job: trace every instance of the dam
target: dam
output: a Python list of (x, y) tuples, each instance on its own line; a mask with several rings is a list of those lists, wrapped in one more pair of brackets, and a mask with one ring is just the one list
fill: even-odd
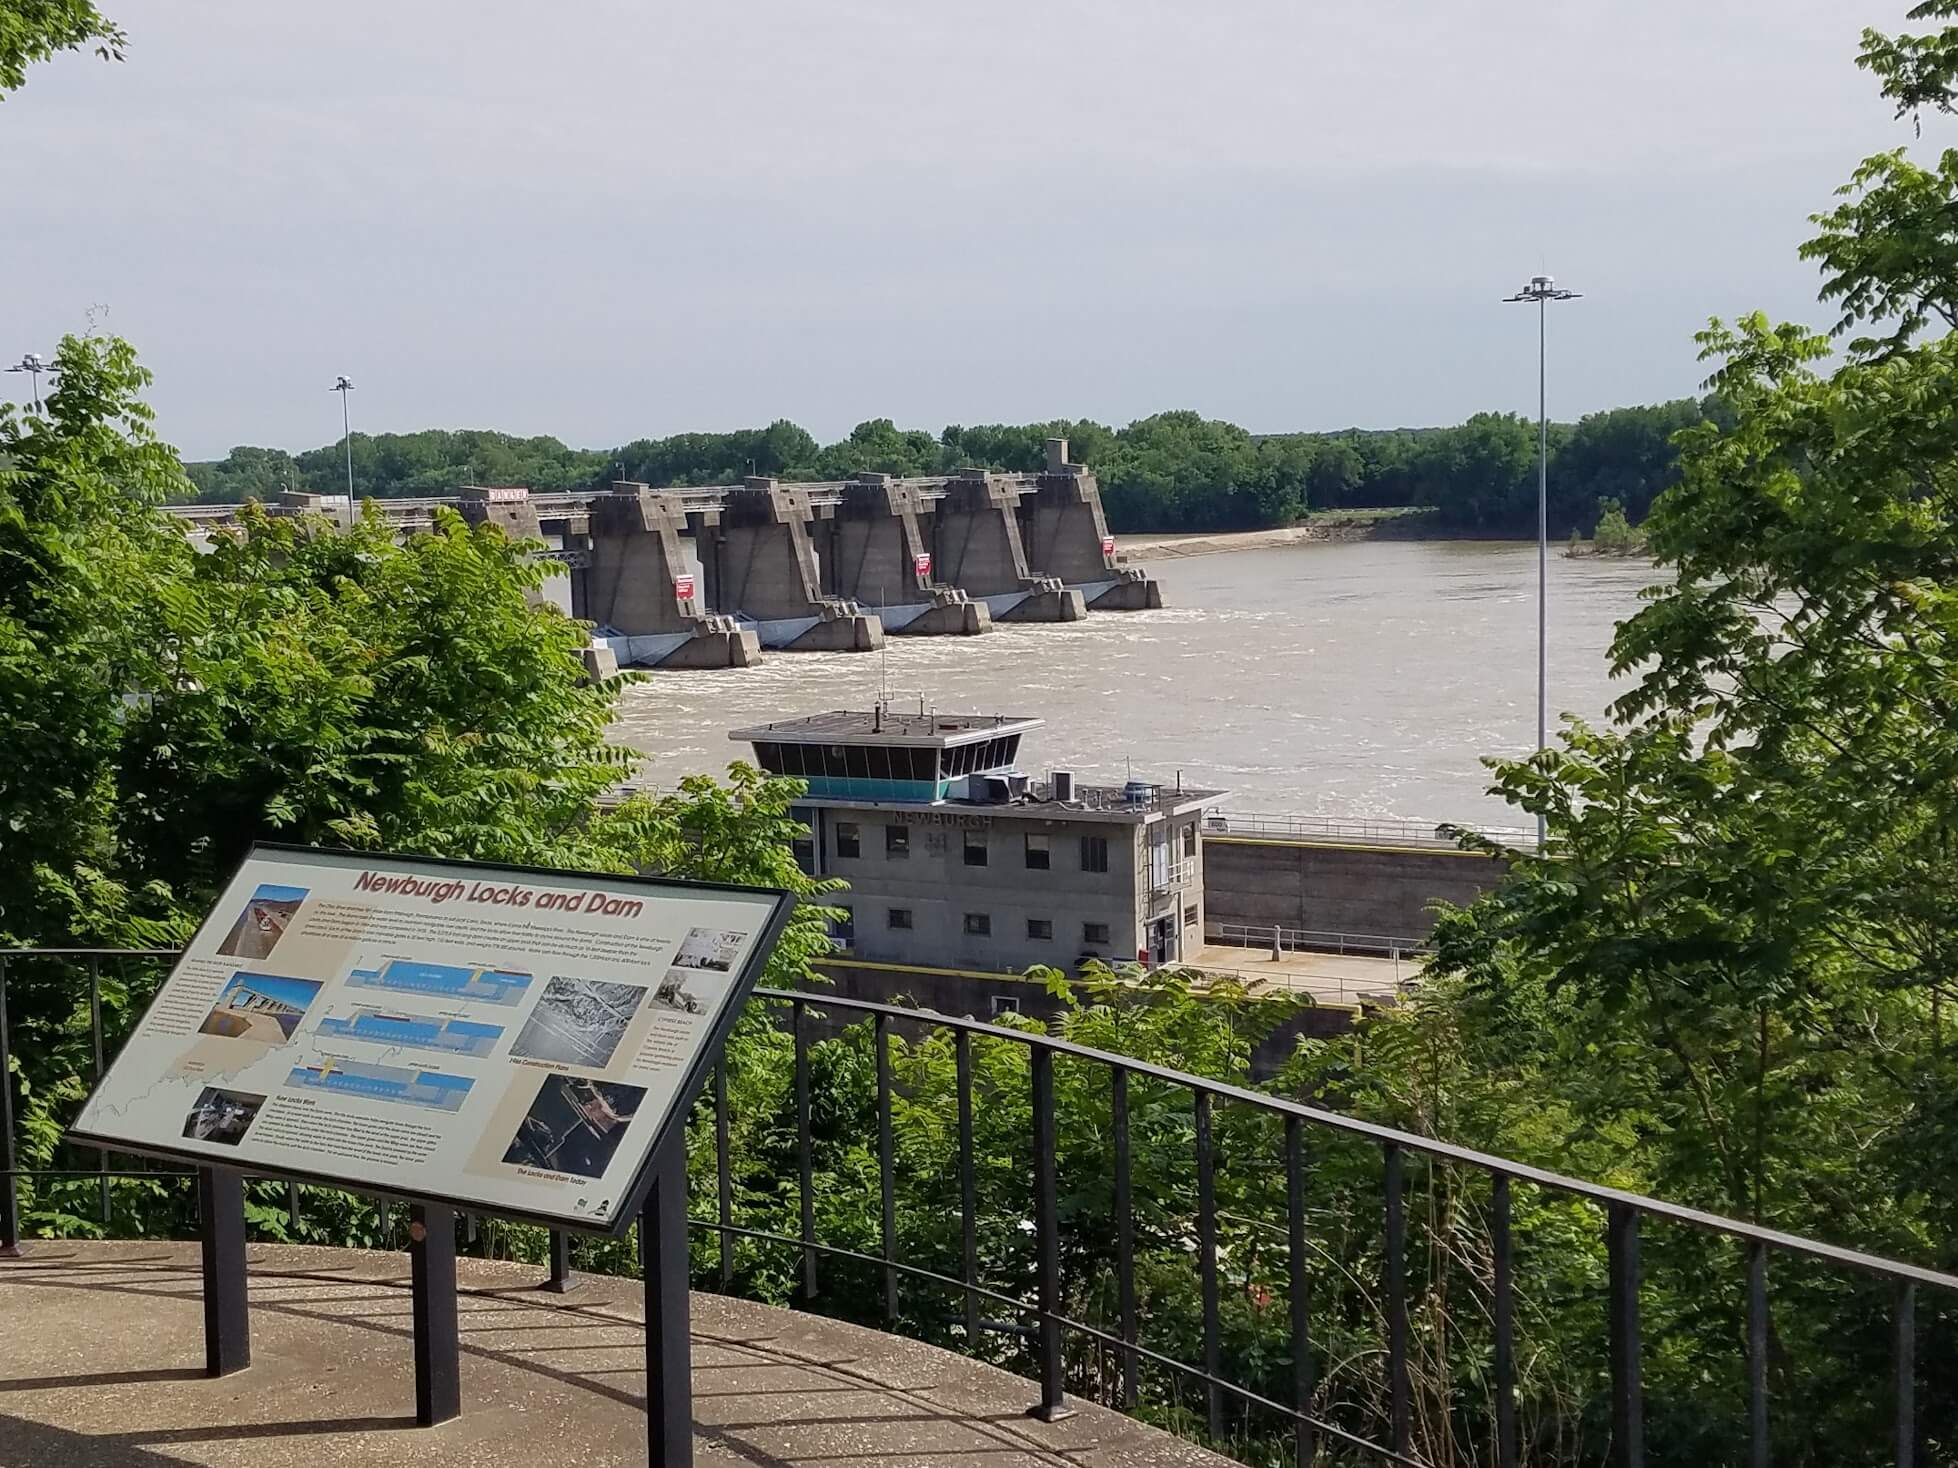
[[(496, 523), (514, 535), (540, 541), (563, 570), (548, 583), (548, 595), (572, 616), (594, 623), (593, 666), (708, 668), (751, 665), (767, 650), (869, 652), (893, 636), (975, 636), (990, 632), (995, 622), (1072, 622), (1092, 613), (1160, 608), (1161, 589), (1139, 569), (1118, 565), (1093, 472), (1070, 460), (1067, 440), (1050, 439), (1040, 473), (1012, 474), (973, 469), (920, 479), (865, 472), (845, 481), (795, 484), (754, 476), (737, 485), (658, 489), (624, 480), (586, 492), (535, 494), (522, 487), (466, 487), (455, 497), (374, 501), (402, 535), (429, 528), (438, 505), (455, 509), (470, 523)], [(234, 505), (172, 506), (194, 537), (222, 534), (244, 507)], [(348, 513), (339, 497), (286, 492), (270, 514)]]

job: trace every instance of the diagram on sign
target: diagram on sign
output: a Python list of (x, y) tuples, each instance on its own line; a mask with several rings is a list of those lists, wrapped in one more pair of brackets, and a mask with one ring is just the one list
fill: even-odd
[(320, 1040), (360, 1041), (394, 1050), (428, 1050), (482, 1059), (489, 1056), (506, 1031), (501, 1026), (464, 1020), (384, 1011), (362, 1007), (345, 1016), (329, 1015), (321, 1019), (315, 1032)]
[(347, 977), (347, 987), (379, 990), (509, 1006), (520, 1004), (528, 991), (532, 975), (515, 971), (396, 959), (376, 969), (356, 969)]

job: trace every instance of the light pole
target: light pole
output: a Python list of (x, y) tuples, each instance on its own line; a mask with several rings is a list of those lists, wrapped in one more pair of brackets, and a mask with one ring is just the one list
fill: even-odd
[(24, 355), (20, 362), (6, 369), (10, 372), (25, 372), (31, 375), (32, 410), (38, 414), (42, 407), (41, 397), (39, 391), (39, 375), (45, 371), (52, 371), (51, 365), (35, 353), (29, 352)]
[[(1550, 302), (1577, 299), (1580, 293), (1558, 288), (1553, 277), (1538, 274), (1519, 293), (1504, 299), (1508, 303), (1536, 303), (1539, 308), (1539, 460), (1538, 491), (1538, 659), (1537, 752), (1547, 749), (1547, 483), (1548, 454), (1547, 421), (1547, 306)], [(1547, 835), (1545, 818), (1540, 814), (1537, 822), (1538, 846), (1541, 851)]]
[(343, 415), (343, 436), (345, 452), (347, 489), (346, 493), (347, 507), (350, 523), (354, 509), (354, 487), (348, 395), (355, 386), (345, 374), (337, 375), (336, 382), (331, 390), (336, 391), (342, 397)]

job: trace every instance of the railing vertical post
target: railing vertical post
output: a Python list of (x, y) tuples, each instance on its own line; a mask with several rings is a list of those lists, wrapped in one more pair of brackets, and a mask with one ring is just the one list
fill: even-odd
[(1915, 1318), (1916, 1284), (1903, 1280), (1896, 1286), (1894, 1318), (1895, 1419), (1894, 1424), (1896, 1468), (1914, 1468), (1916, 1443), (1915, 1398)]
[(0, 1166), (6, 1174), (0, 1181), (0, 1258), (16, 1258), (21, 1254), (16, 1147), (14, 1129), (14, 1110), (6, 999), (8, 958), (0, 954)]
[(377, 1231), (383, 1244), (391, 1243), (392, 1212), (390, 1199), (384, 1196), (377, 1201)]
[(966, 1286), (964, 1293), (965, 1325), (968, 1349), (976, 1350), (980, 1339), (980, 1298), (977, 1292), (978, 1274), (975, 1159), (970, 1033), (960, 1028), (955, 1039), (959, 1144), (958, 1160), (961, 1216), (962, 1277)]
[(1609, 1204), (1608, 1231), (1611, 1397), (1613, 1436), (1613, 1468), (1644, 1468), (1640, 1305), (1639, 1212), (1630, 1204)]
[(549, 1235), (549, 1275), (543, 1286), (545, 1290), (554, 1293), (567, 1293), (573, 1286), (569, 1234), (562, 1230), (552, 1229)]
[(1409, 1365), (1403, 1151), (1398, 1143), (1390, 1142), (1384, 1145), (1385, 1252), (1384, 1267), (1388, 1333), (1388, 1386), (1391, 1439), (1394, 1451), (1404, 1456), (1412, 1455), (1412, 1432)]
[(301, 1214), (300, 1190), (297, 1182), (287, 1181), (287, 1194), (288, 1230), (295, 1240), (300, 1226)]
[(1212, 1098), (1207, 1091), (1199, 1090), (1194, 1095), (1195, 1145), (1198, 1197), (1198, 1233), (1207, 1426), (1212, 1440), (1221, 1440), (1224, 1434), (1222, 1393), (1218, 1381), (1221, 1370), (1214, 1161), (1212, 1126)]
[(805, 1003), (798, 998), (792, 1002), (792, 1011), (795, 1051), (795, 1081), (797, 1110), (800, 1207), (804, 1293), (805, 1300), (814, 1300), (820, 1292), (815, 1242), (815, 1217), (813, 1183), (813, 1148), (811, 1130), (811, 1090)]
[(1119, 1404), (1125, 1410), (1133, 1409), (1138, 1398), (1138, 1356), (1133, 1348), (1137, 1339), (1137, 1300), (1134, 1267), (1134, 1232), (1131, 1137), (1129, 1098), (1129, 1073), (1125, 1067), (1111, 1067), (1111, 1098), (1115, 1176), (1113, 1205), (1116, 1226), (1118, 1302), (1122, 1348), (1120, 1359)]
[(1513, 1308), (1513, 1275), (1510, 1178), (1498, 1173), (1492, 1179), (1491, 1234), (1492, 1232), (1496, 1395), (1496, 1468), (1515, 1468), (1519, 1449), (1516, 1412)]
[[(98, 1085), (105, 1069), (103, 1024), (100, 981), (100, 959), (92, 954), (88, 959), (91, 1036), (93, 1060), (93, 1079)], [(110, 1223), (112, 1216), (108, 1150), (98, 1149), (100, 1219), (105, 1225)]]
[(1065, 1404), (1058, 1225), (1057, 1150), (1053, 1053), (1037, 1043), (1030, 1052), (1034, 1143), (1035, 1225), (1038, 1260), (1039, 1319), (1038, 1337), (1042, 1398), (1031, 1414), (1050, 1423), (1072, 1414)]
[(888, 1016), (880, 1013), (875, 1016), (873, 1035), (876, 1048), (876, 1067), (880, 1201), (880, 1239), (883, 1264), (883, 1307), (886, 1324), (894, 1323), (898, 1315), (897, 1260), (894, 1176), (894, 1149)]
[(1295, 1451), (1297, 1468), (1311, 1468), (1317, 1449), (1316, 1430), (1305, 1414), (1310, 1413), (1316, 1388), (1310, 1342), (1310, 1302), (1306, 1252), (1305, 1159), (1302, 1117), (1287, 1114), (1285, 1123), (1288, 1223), (1289, 1294), (1294, 1403), (1298, 1416), (1295, 1423)]
[(731, 1292), (733, 1280), (731, 1129), (725, 1052), (714, 1070), (714, 1091), (717, 1201), (719, 1225), (718, 1260), (719, 1279), (723, 1292)]
[(655, 1181), (638, 1222), (646, 1324), (646, 1397), (649, 1461), (656, 1468), (690, 1468), (693, 1460), (686, 1136), (683, 1129), (677, 1129), (655, 1164)]
[(250, 1347), (242, 1174), (229, 1168), (201, 1167), (197, 1172), (204, 1322), (207, 1376), (222, 1377), (244, 1369), (250, 1365)]
[(1748, 1247), (1747, 1366), (1748, 1372), (1750, 1447), (1750, 1468), (1770, 1468), (1767, 1353), (1769, 1319), (1767, 1287), (1767, 1244), (1755, 1239)]
[(414, 1336), (414, 1362), (417, 1424), (426, 1428), (460, 1416), (459, 1336), (457, 1294), (455, 1215), (451, 1207), (414, 1203), (410, 1209), (411, 1306)]

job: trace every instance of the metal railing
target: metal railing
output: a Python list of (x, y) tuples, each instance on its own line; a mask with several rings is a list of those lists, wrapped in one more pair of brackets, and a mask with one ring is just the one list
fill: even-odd
[(1406, 935), (1364, 934), (1263, 925), (1206, 921), (1204, 927), (1205, 941), (1222, 945), (1288, 952), (1314, 952), (1327, 954), (1395, 958), (1428, 954), (1433, 946), (1429, 940)]
[[(1599, 1211), (1608, 1266), (1609, 1414), (1613, 1468), (1640, 1468), (1645, 1463), (1640, 1239), (1648, 1222), (1709, 1233), (1743, 1245), (1746, 1325), (1741, 1365), (1745, 1371), (1750, 1464), (1769, 1463), (1769, 1261), (1778, 1255), (1872, 1278), (1890, 1287), (1892, 1460), (1902, 1468), (1916, 1463), (1917, 1302), (1924, 1289), (1958, 1296), (1958, 1277), (1616, 1189), (1265, 1093), (1091, 1048), (1046, 1033), (886, 1004), (763, 988), (754, 998), (784, 1010), (792, 1034), (799, 1230), (793, 1234), (736, 1224), (727, 1064), (717, 1064), (709, 1097), (714, 1129), (715, 1213), (690, 1225), (719, 1239), (719, 1281), (731, 1287), (735, 1239), (777, 1244), (797, 1253), (805, 1300), (821, 1296), (822, 1260), (847, 1260), (879, 1272), (884, 1320), (898, 1321), (900, 1276), (961, 1297), (968, 1342), (1010, 1327), (982, 1319), (987, 1305), (1023, 1318), (1040, 1384), (1036, 1415), (1052, 1418), (1066, 1413), (1069, 1336), (1112, 1353), (1119, 1363), (1111, 1405), (1134, 1408), (1143, 1364), (1198, 1383), (1211, 1439), (1224, 1438), (1226, 1397), (1289, 1421), (1298, 1465), (1314, 1464), (1322, 1445), (1361, 1452), (1376, 1461), (1427, 1468), (1414, 1443), (1410, 1349), (1408, 1158), (1472, 1169), (1489, 1178), (1493, 1397), (1492, 1458), (1500, 1468), (1520, 1462), (1512, 1196), (1517, 1185), (1581, 1201)], [(1376, 1289), (1386, 1337), (1381, 1359), (1384, 1441), (1341, 1426), (1314, 1407), (1314, 1323), (1307, 1225), (1313, 1157), (1307, 1135), (1337, 1137), (1379, 1149), (1382, 1249)], [(1223, 1374), (1216, 1133), (1222, 1108), (1244, 1108), (1283, 1124), (1279, 1156), (1228, 1158), (1231, 1167), (1283, 1168), (1291, 1400), (1281, 1402)], [(1189, 1093), (1192, 1114), (1197, 1217), (1191, 1248), (1201, 1279), (1201, 1360), (1192, 1362), (1143, 1340), (1136, 1265), (1137, 1220), (1131, 1099), (1135, 1083)], [(960, 1270), (955, 1275), (899, 1257), (895, 1182), (893, 1028), (950, 1031), (955, 1046)], [(879, 1232), (875, 1253), (818, 1238), (811, 1053), (815, 1026), (837, 1014), (869, 1022), (875, 1050), (875, 1119)], [(1066, 1313), (1062, 1290), (1056, 1063), (1060, 1058), (1101, 1068), (1108, 1075), (1112, 1217), (1119, 1319), (1113, 1331)], [(1031, 1105), (1031, 1226), (1035, 1258), (1031, 1298), (989, 1285), (980, 1277), (975, 1140), (975, 1039), (1026, 1047)], [(4, 1148), (0, 1254), (21, 1242), (16, 1194), (17, 1167), (6, 1005), (9, 962), (53, 958), (80, 963), (87, 971), (94, 1075), (105, 1061), (100, 982), (105, 959), (172, 957), (170, 950), (0, 949), (0, 1148)], [(551, 1234), (551, 1285), (563, 1286), (573, 1261), (565, 1234)], [(105, 1222), (110, 1177), (191, 1178), (187, 1172), (113, 1172), (101, 1159)], [(295, 1221), (302, 1204), (295, 1184), (287, 1194)]]
[[(1456, 840), (1446, 833), (1447, 824), (1397, 819), (1342, 818), (1328, 816), (1232, 811), (1213, 811), (1205, 817), (1203, 828), (1205, 836), (1237, 836), (1306, 841), (1348, 841), (1363, 844), (1398, 845), (1456, 849)], [(1459, 826), (1514, 848), (1534, 848), (1536, 841), (1534, 830), (1500, 826)]]

